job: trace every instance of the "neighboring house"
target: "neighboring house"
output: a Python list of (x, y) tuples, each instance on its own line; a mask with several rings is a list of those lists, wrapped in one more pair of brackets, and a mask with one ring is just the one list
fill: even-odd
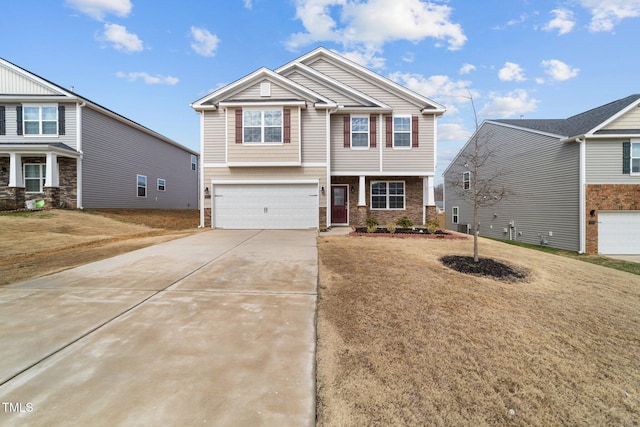
[(427, 217), (436, 216), (433, 189), (436, 161), (436, 119), (446, 111), (442, 106), (327, 49), (317, 49), (273, 71), (262, 68), (209, 94), (191, 105), (201, 116), (202, 187), (201, 224), (219, 228), (323, 228), (335, 225), (364, 225), (367, 217), (374, 217), (382, 224), (407, 216), (416, 224), (423, 224)]
[(498, 183), (505, 183), (512, 194), (496, 205), (479, 210), (480, 235), (544, 245), (591, 254), (640, 254), (640, 95), (633, 95), (565, 119), (513, 120), (486, 120), (444, 172), (447, 229), (471, 231), (473, 208), (463, 195), (475, 179), (469, 172), (470, 166), (464, 164), (464, 154), (473, 147), (472, 142), (477, 135), (480, 145), (486, 144), (494, 153), (478, 174), (486, 177), (499, 170), (505, 173)]
[(70, 91), (48, 81), (0, 58), (0, 209), (23, 208), (27, 200), (45, 200), (46, 205), (56, 207), (81, 208), (169, 208), (196, 209), (198, 201), (198, 157), (197, 153), (149, 129)]

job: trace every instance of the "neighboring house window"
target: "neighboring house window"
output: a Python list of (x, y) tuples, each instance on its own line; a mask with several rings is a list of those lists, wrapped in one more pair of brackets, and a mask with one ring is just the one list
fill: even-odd
[(636, 173), (640, 174), (640, 142), (632, 142), (631, 145), (631, 173), (637, 174)]
[(147, 177), (143, 175), (137, 175), (137, 196), (140, 197), (146, 197), (147, 195)]
[(467, 171), (463, 173), (463, 189), (466, 190), (470, 189), (470, 173), (471, 172)]
[(351, 116), (351, 148), (369, 148), (369, 116)]
[(411, 116), (393, 116), (393, 148), (411, 148)]
[(459, 222), (459, 207), (452, 207), (452, 223), (454, 224), (458, 224)]
[(192, 171), (196, 171), (197, 169), (197, 157), (195, 155), (191, 155), (191, 169)]
[(371, 184), (371, 209), (405, 209), (405, 186), (403, 181), (391, 181), (387, 182), (383, 181), (373, 181)]
[(58, 106), (35, 106), (25, 105), (23, 108), (23, 123), (22, 123), (24, 135), (58, 135)]
[(243, 143), (250, 143), (277, 144), (283, 142), (283, 114), (282, 110), (259, 110), (247, 109), (243, 111)]
[(46, 170), (46, 164), (24, 164), (24, 173), (25, 193), (42, 193), (45, 182)]
[(166, 180), (164, 179), (157, 179), (157, 190), (160, 191), (165, 191), (166, 189)]

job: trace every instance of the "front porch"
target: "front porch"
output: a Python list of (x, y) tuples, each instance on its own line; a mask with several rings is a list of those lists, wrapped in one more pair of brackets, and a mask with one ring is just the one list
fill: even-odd
[(68, 147), (61, 147), (50, 145), (20, 144), (8, 145), (3, 143), (0, 147), (0, 210), (9, 210), (25, 208), (27, 201), (45, 200), (45, 206), (61, 208), (76, 208), (78, 204), (78, 166), (80, 154)]

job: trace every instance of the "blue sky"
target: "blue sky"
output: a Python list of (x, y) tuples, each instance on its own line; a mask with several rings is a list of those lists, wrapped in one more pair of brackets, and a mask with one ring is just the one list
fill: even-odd
[(192, 148), (199, 151), (199, 120), (188, 105), (211, 91), (264, 66), (274, 69), (319, 46), (329, 48), (448, 107), (448, 112), (439, 120), (438, 175), (443, 171), (475, 127), (468, 95), (472, 93), (480, 121), (493, 118), (564, 118), (640, 91), (635, 84), (639, 69), (640, 0), (486, 0), (482, 1), (356, 0), (28, 0), (4, 2), (0, 18), (3, 40), (0, 56), (65, 88), (74, 87), (77, 93)]

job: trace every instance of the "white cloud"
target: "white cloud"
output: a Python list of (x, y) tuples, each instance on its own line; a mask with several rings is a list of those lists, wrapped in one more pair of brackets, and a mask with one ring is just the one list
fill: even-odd
[(524, 76), (524, 70), (517, 64), (510, 62), (506, 62), (503, 68), (498, 71), (498, 76), (501, 81), (523, 81), (527, 79)]
[(460, 69), (458, 73), (462, 75), (469, 74), (477, 69), (476, 66), (475, 66), (471, 64), (465, 63)]
[(252, 0), (244, 0), (244, 7), (250, 10), (252, 9)]
[(579, 68), (573, 68), (565, 63), (559, 60), (555, 59), (549, 60), (543, 60), (541, 64), (545, 71), (553, 80), (558, 81), (562, 81), (567, 80), (571, 78), (576, 77), (579, 72)]
[(456, 123), (438, 123), (438, 141), (454, 141), (467, 140), (471, 136), (472, 132), (466, 129), (462, 124)]
[(385, 64), (385, 59), (382, 57), (376, 55), (382, 52), (380, 49), (373, 47), (369, 47), (350, 51), (342, 52), (341, 55), (350, 60), (368, 68), (384, 68)]
[(572, 11), (567, 9), (555, 9), (550, 12), (555, 16), (548, 24), (543, 27), (543, 30), (547, 31), (551, 31), (558, 30), (558, 34), (561, 35), (571, 32), (575, 24), (574, 16)]
[(589, 27), (592, 32), (611, 31), (622, 19), (629, 18), (635, 18), (640, 16), (640, 0), (579, 0), (580, 4), (584, 7), (590, 10), (592, 17)]
[(198, 54), (202, 56), (209, 57), (214, 55), (220, 40), (216, 35), (212, 34), (206, 29), (192, 26), (191, 29), (191, 35), (193, 39), (191, 44), (191, 48)]
[(396, 72), (389, 75), (390, 79), (414, 91), (439, 103), (446, 106), (448, 114), (456, 113), (459, 109), (455, 106), (470, 102), (470, 97), (479, 98), (478, 92), (468, 89), (472, 82), (463, 80), (455, 81), (445, 75), (437, 75), (428, 77), (418, 74)]
[(105, 29), (103, 35), (104, 39), (112, 43), (115, 49), (130, 53), (142, 51), (144, 48), (143, 43), (135, 34), (127, 32), (126, 27), (116, 24), (110, 24), (108, 23), (104, 25)]
[(79, 11), (97, 20), (102, 21), (106, 15), (111, 14), (121, 17), (126, 17), (131, 13), (132, 5), (130, 0), (66, 0), (66, 4), (70, 7)]
[(486, 117), (507, 117), (518, 116), (530, 112), (536, 111), (538, 102), (535, 98), (530, 98), (527, 92), (521, 89), (517, 89), (504, 95), (494, 92), (489, 93), (490, 101), (484, 105), (479, 114)]
[(157, 75), (153, 76), (145, 72), (131, 72), (127, 73), (119, 72), (115, 74), (119, 78), (125, 79), (132, 82), (142, 79), (146, 84), (150, 84), (154, 85), (159, 84), (170, 85), (174, 85), (178, 83), (179, 79), (175, 77), (171, 76), (167, 76)]
[(507, 28), (508, 27), (518, 25), (523, 23), (528, 19), (528, 15), (526, 14), (521, 14), (518, 18), (509, 20), (505, 25), (498, 25), (493, 27), (494, 30), (503, 30)]
[(329, 41), (343, 44), (346, 49), (365, 50), (379, 51), (385, 43), (397, 40), (408, 40), (416, 43), (427, 38), (433, 38), (440, 41), (446, 41), (450, 50), (460, 49), (465, 43), (467, 39), (460, 25), (452, 22), (450, 18), (452, 10), (449, 6), (416, 0), (370, 0), (366, 1), (350, 0), (296, 0), (296, 17), (301, 20), (306, 31), (292, 34), (286, 44), (291, 51), (316, 42)]

